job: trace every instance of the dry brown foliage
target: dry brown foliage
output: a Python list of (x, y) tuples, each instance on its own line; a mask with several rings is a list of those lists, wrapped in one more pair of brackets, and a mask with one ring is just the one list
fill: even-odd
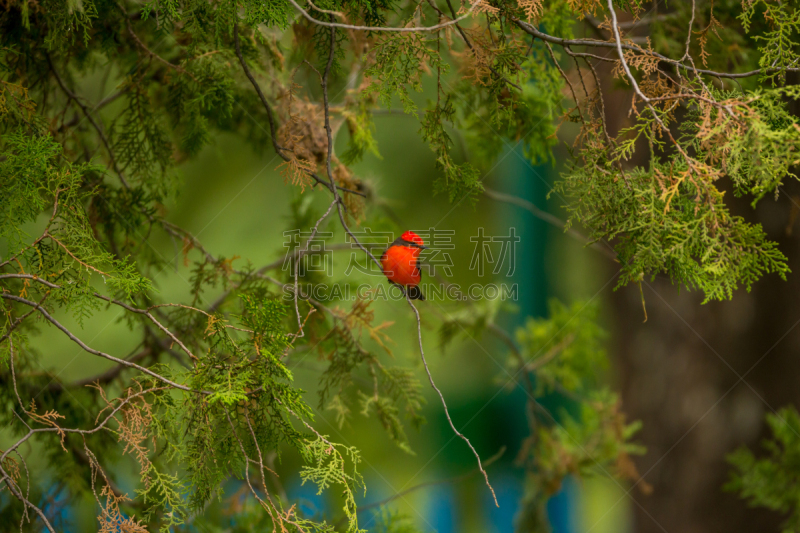
[(116, 496), (109, 485), (105, 485), (101, 491), (100, 496), (105, 498), (105, 505), (101, 505), (101, 511), (97, 518), (100, 526), (99, 533), (148, 533), (147, 529), (142, 523), (132, 516), (125, 517), (120, 510), (120, 504), (131, 500), (126, 495)]
[(283, 147), (293, 152), (295, 157), (305, 159), (318, 165), (325, 162), (327, 155), (327, 136), (324, 126), (324, 114), (321, 106), (306, 100), (294, 101), (293, 98), (288, 107), (289, 120), (284, 123), (278, 131), (278, 136)]
[[(648, 76), (658, 72), (659, 59), (653, 54), (652, 46), (648, 36), (646, 49), (632, 42), (627, 43), (638, 48), (640, 50), (625, 50), (623, 54), (626, 62), (630, 68), (635, 68), (639, 70), (646, 76)], [(627, 84), (629, 83), (621, 62), (617, 62), (612, 72), (615, 77), (619, 77)]]
[(376, 326), (373, 326), (374, 318), (374, 312), (370, 307), (373, 301), (370, 297), (365, 298), (358, 298), (354, 303), (350, 311), (346, 312), (337, 308), (333, 310), (334, 314), (339, 317), (342, 323), (339, 327), (349, 330), (355, 336), (360, 336), (364, 328), (366, 328), (371, 338), (390, 356), (394, 355), (387, 345), (391, 340), (390, 336), (384, 331), (395, 323), (392, 321), (385, 321)]
[(64, 444), (65, 437), (66, 435), (62, 428), (58, 425), (57, 420), (66, 418), (53, 410), (48, 411), (41, 415), (36, 413), (35, 399), (31, 399), (30, 409), (26, 412), (33, 419), (42, 424), (56, 429), (60, 437), (61, 448), (66, 452), (67, 450)]
[[(20, 465), (18, 461), (14, 457), (9, 456), (4, 459), (2, 466), (3, 468), (12, 479), (14, 482), (18, 482), (21, 476)], [(2, 454), (4, 450), (0, 449), (0, 454)]]
[[(492, 76), (497, 75), (491, 71), (497, 54), (497, 50), (490, 35), (485, 29), (478, 27), (462, 29), (473, 45), (460, 51), (451, 50), (450, 54), (457, 62), (459, 71), (464, 79), (485, 86), (489, 85)], [(515, 47), (524, 48), (525, 44), (515, 40), (507, 44)]]
[(128, 403), (121, 411), (123, 416), (119, 423), (119, 441), (126, 443), (122, 453), (132, 452), (140, 464), (140, 473), (142, 481), (145, 487), (149, 487), (149, 479), (147, 475), (150, 465), (146, 441), (151, 438), (155, 446), (155, 438), (150, 433), (150, 426), (152, 419), (151, 406), (141, 397), (137, 401)]
[[(353, 219), (357, 225), (364, 219), (365, 205), (365, 199), (359, 195), (351, 194), (344, 194), (342, 197), (346, 210), (345, 216), (349, 224)], [(356, 177), (346, 166), (339, 164), (333, 169), (333, 175), (335, 183), (339, 186), (352, 190), (359, 190), (361, 187), (361, 180)]]
[[(657, 72), (655, 76), (651, 76), (643, 79), (639, 84), (639, 86), (643, 94), (649, 98), (658, 98), (675, 94), (674, 87), (670, 79)], [(663, 104), (666, 106), (671, 105), (670, 101), (664, 99)]]
[(97, 415), (98, 420), (103, 412), (109, 409), (113, 410), (117, 405), (124, 402), (124, 406), (119, 411), (121, 418), (115, 415), (118, 426), (117, 433), (118, 441), (126, 443), (122, 454), (131, 452), (136, 458), (140, 465), (140, 478), (146, 489), (150, 487), (150, 480), (148, 475), (151, 465), (149, 458), (149, 451), (146, 442), (150, 439), (155, 447), (155, 438), (150, 429), (152, 422), (152, 407), (140, 393), (143, 391), (142, 385), (135, 381), (137, 390), (133, 387), (128, 387), (120, 397), (108, 400), (105, 391), (98, 384), (91, 386), (98, 390), (102, 398), (107, 404)]
[[(465, 80), (469, 80), (484, 85), (483, 79), (490, 71), (488, 67), (491, 63), (491, 59), (487, 57), (486, 51), (478, 46), (473, 49), (467, 48), (460, 51), (454, 50), (450, 52), (457, 65), (458, 71)], [(469, 31), (465, 29), (465, 32), (469, 35)]]
[(567, 3), (572, 10), (577, 14), (578, 20), (583, 20), (584, 16), (584, 13), (589, 13), (596, 17), (598, 12), (603, 10), (602, 4), (595, 0), (567, 0)]
[[(757, 115), (748, 105), (752, 100), (729, 99), (721, 102), (717, 106), (707, 101), (698, 101), (697, 104), (701, 111), (701, 119), (699, 123), (697, 135), (702, 149), (708, 150), (711, 155), (709, 160), (712, 164), (720, 163), (722, 168), (726, 167), (729, 150), (724, 148), (728, 139), (739, 137), (744, 135), (752, 119), (756, 119)], [(711, 98), (706, 93), (704, 97)]]
[[(120, 505), (132, 500), (125, 494), (119, 494), (112, 488), (111, 483), (100, 465), (96, 457), (84, 442), (84, 450), (92, 472), (91, 479), (91, 485), (92, 493), (100, 509), (100, 513), (97, 518), (100, 526), (99, 533), (148, 533), (147, 527), (133, 516), (124, 517), (120, 509)], [(105, 483), (98, 496), (94, 482), (99, 473)], [(101, 498), (105, 498), (105, 503), (101, 502)]]
[(708, 66), (707, 61), (710, 56), (706, 48), (711, 31), (716, 35), (718, 39), (721, 39), (717, 29), (723, 27), (715, 17), (713, 12), (714, 4), (713, 0), (712, 0), (710, 10), (710, 17), (708, 25), (700, 31), (695, 32), (698, 36), (699, 34), (698, 41), (700, 48), (700, 56), (704, 66)]
[(481, 14), (488, 13), (493, 15), (499, 13), (499, 8), (490, 5), (487, 1), (483, 0), (478, 0), (472, 4), (475, 6), (473, 13), (477, 14)]
[(316, 172), (317, 168), (327, 160), (327, 134), (324, 127), (324, 112), (320, 106), (306, 100), (297, 101), (295, 97), (295, 90), (300, 87), (290, 81), (290, 88), (283, 93), (282, 99), (286, 100), (286, 113), (288, 117), (277, 131), (278, 142), (284, 149), (284, 156), (288, 158), (278, 166), (285, 181), (300, 187), (303, 192), (314, 183), (309, 173)]
[(523, 10), (528, 21), (537, 21), (542, 14), (543, 10), (542, 0), (517, 0), (519, 7)]

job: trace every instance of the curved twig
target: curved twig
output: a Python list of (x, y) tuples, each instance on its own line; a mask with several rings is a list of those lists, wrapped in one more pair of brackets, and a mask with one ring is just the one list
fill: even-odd
[[(126, 189), (130, 189), (129, 185), (118, 165), (108, 139), (93, 116), (90, 109), (85, 104), (81, 102), (78, 96), (66, 87), (66, 85), (53, 64), (49, 54), (46, 57), (48, 64), (59, 86), (69, 99), (73, 101), (81, 110), (96, 131), (109, 156), (113, 169), (117, 174), (121, 183)], [(95, 108), (100, 107), (101, 102)]]
[[(180, 339), (171, 332), (156, 319), (148, 310), (158, 306), (153, 306), (148, 309), (139, 309), (131, 306), (123, 302), (106, 296), (94, 291), (94, 296), (107, 302), (121, 307), (131, 312), (144, 315), (157, 327), (167, 335), (174, 342), (179, 345), (184, 352), (191, 358), (196, 361), (198, 360)], [(52, 289), (62, 289), (60, 285), (48, 281), (40, 277), (29, 274), (22, 274), (14, 273), (12, 274), (4, 274), (0, 275), (0, 279), (18, 278), (21, 279), (30, 279), (38, 282)]]
[[(540, 31), (532, 25), (524, 21), (518, 19), (513, 22), (524, 31), (532, 36), (537, 37), (545, 41), (562, 46), (585, 46), (605, 48), (618, 48), (617, 43), (592, 39), (567, 39), (553, 36)], [(787, 72), (800, 72), (800, 68), (766, 68), (764, 69), (758, 69), (742, 73), (726, 73), (703, 69), (697, 69), (696, 72), (709, 75), (716, 77), (733, 79), (738, 78), (746, 78), (766, 72), (784, 71)], [(625, 50), (631, 50), (657, 58), (662, 61), (672, 64), (679, 68), (695, 71), (678, 61), (653, 51), (622, 43), (620, 47)]]
[(362, 26), (322, 21), (314, 18), (306, 11), (294, 0), (288, 0), (301, 14), (305, 18), (311, 22), (318, 25), (333, 28), (337, 28), (360, 31), (373, 31), (402, 33), (429, 32), (436, 31), (454, 25), (470, 16), (480, 2), (478, 1), (474, 2), (465, 14), (453, 20), (432, 26), (424, 27), (399, 28), (389, 27), (384, 27)]
[(483, 466), (479, 455), (467, 437), (462, 434), (455, 426), (452, 420), (443, 395), (435, 383), (426, 360), (422, 343), (421, 324), (420, 314), (418, 310), (411, 300), (406, 291), (406, 298), (416, 317), (419, 348), (422, 362), (432, 387), (436, 392), (440, 398), (446, 417), (451, 428), (458, 437), (465, 441), (476, 458), (478, 464), (478, 468), (483, 475), (487, 486), (490, 490), (496, 506), (499, 507), (495, 492), (489, 481), (488, 476)]
[[(494, 200), (515, 205), (526, 210), (537, 218), (562, 230), (566, 228), (566, 223), (557, 217), (536, 207), (533, 203), (523, 199), (484, 187), (484, 194), (488, 197)], [(573, 228), (569, 228), (565, 232), (585, 245), (599, 252), (612, 260), (617, 261), (616, 254), (609, 247), (601, 245), (599, 241), (593, 241), (582, 234)]]
[(0, 294), (2, 298), (18, 302), (35, 308), (46, 319), (58, 328), (74, 342), (80, 346), (84, 351), (107, 359), (115, 362), (118, 364), (134, 368), (175, 388), (189, 392), (200, 392), (170, 380), (149, 369), (128, 361), (113, 356), (92, 348), (87, 345), (77, 337), (47, 312), (42, 306), (35, 302), (16, 296), (8, 294)]
[(304, 323), (301, 318), (298, 302), (299, 293), (298, 284), (298, 276), (299, 266), (303, 256), (312, 241), (318, 232), (320, 224), (327, 218), (334, 206), (339, 203), (339, 199), (337, 197), (330, 205), (324, 214), (317, 221), (313, 228), (310, 236), (303, 247), (298, 254), (294, 264), (293, 274), (294, 282), (294, 305), (297, 317), (299, 330), (295, 337), (296, 338), (304, 337)]

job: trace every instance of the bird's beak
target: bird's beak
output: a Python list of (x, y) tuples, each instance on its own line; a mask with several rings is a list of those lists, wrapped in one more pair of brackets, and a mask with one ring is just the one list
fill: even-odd
[(421, 249), (425, 249), (426, 250), (430, 248), (424, 245), (416, 245)]

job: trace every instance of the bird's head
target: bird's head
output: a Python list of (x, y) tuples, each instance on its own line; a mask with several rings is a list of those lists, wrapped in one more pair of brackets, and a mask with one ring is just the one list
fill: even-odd
[(401, 235), (401, 239), (419, 248), (427, 249), (422, 238), (413, 231), (407, 231)]

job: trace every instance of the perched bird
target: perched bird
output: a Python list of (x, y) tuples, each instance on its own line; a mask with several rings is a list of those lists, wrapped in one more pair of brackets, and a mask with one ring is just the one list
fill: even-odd
[(406, 231), (388, 247), (381, 257), (381, 261), (383, 272), (391, 283), (398, 285), (405, 289), (410, 299), (426, 300), (419, 287), (421, 275), (419, 255), (422, 249), (427, 249), (422, 239), (415, 233), (411, 231)]

